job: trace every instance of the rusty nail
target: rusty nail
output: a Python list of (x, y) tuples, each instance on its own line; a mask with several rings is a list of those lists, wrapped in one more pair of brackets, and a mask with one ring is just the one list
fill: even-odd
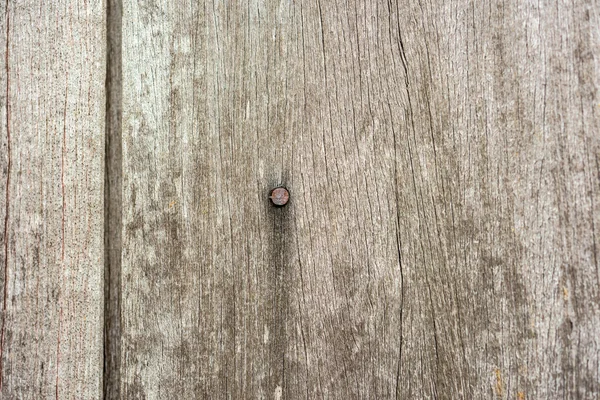
[(269, 197), (274, 205), (279, 206), (284, 206), (288, 203), (289, 199), (289, 193), (287, 189), (283, 187), (278, 187), (274, 189), (273, 189)]

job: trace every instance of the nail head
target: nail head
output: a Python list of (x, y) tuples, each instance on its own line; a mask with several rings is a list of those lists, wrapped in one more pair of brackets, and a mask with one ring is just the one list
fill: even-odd
[(287, 189), (283, 187), (277, 187), (271, 191), (271, 193), (269, 197), (274, 205), (279, 206), (283, 206), (287, 204), (289, 200), (289, 193)]

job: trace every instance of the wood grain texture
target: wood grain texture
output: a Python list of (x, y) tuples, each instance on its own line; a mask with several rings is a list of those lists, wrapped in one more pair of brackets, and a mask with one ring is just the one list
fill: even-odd
[[(596, 1), (553, 2), (387, 1), (253, 1), (238, 3), (157, 0), (153, 2), (125, 2), (123, 12), (123, 206), (121, 395), (125, 398), (287, 398), (594, 399), (600, 397), (600, 288), (596, 228), (600, 222), (599, 111), (600, 6)], [(266, 196), (278, 184), (289, 188), (292, 200), (285, 208), (272, 208)]]
[(4, 399), (98, 399), (102, 390), (103, 230), (104, 125), (105, 103), (104, 91), (105, 63), (105, 8), (102, 2), (55, 1), (43, 2), (6, 0), (0, 13), (0, 210), (2, 225), (0, 232), (0, 283), (2, 303), (0, 327), (0, 396)]

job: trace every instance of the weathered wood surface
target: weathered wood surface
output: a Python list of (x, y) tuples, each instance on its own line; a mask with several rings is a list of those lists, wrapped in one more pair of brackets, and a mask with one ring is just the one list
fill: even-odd
[(0, 11), (0, 162), (0, 290), (1, 308), (0, 335), (0, 397), (4, 399), (98, 399), (101, 395), (102, 367), (104, 119), (105, 111), (104, 82), (106, 63), (105, 8), (102, 2), (51, 1), (43, 2), (7, 0)]
[[(598, 262), (600, 107), (599, 97), (600, 7), (597, 1), (552, 2), (390, 1), (249, 1), (244, 4), (175, 0), (148, 2), (125, 1), (123, 13), (123, 205), (121, 397), (126, 398), (414, 398), (591, 399), (600, 397), (600, 283)], [(293, 196), (286, 208), (272, 208), (267, 199), (269, 189), (283, 183)]]

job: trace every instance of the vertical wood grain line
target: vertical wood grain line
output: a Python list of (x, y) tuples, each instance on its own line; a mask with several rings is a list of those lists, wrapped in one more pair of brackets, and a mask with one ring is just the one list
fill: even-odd
[(121, 237), (122, 217), (122, 64), (121, 46), (122, 30), (122, 0), (107, 0), (107, 63), (106, 86), (106, 131), (105, 176), (104, 237), (105, 259), (104, 296), (105, 300), (104, 317), (104, 354), (103, 399), (120, 399), (120, 362), (121, 340), (121, 255), (122, 241)]
[(4, 343), (7, 299), (8, 279), (8, 233), (10, 188), (11, 168), (11, 147), (10, 124), (10, 88), (9, 51), (10, 25), (9, 2), (7, 0), (5, 9), (6, 15), (6, 51), (5, 55), (6, 73), (6, 123), (7, 145), (7, 162), (6, 185), (6, 202), (4, 224), (4, 269), (2, 315), (2, 321), (0, 331), (0, 392), (2, 389), (3, 384), (4, 366), (3, 362), (4, 356)]

